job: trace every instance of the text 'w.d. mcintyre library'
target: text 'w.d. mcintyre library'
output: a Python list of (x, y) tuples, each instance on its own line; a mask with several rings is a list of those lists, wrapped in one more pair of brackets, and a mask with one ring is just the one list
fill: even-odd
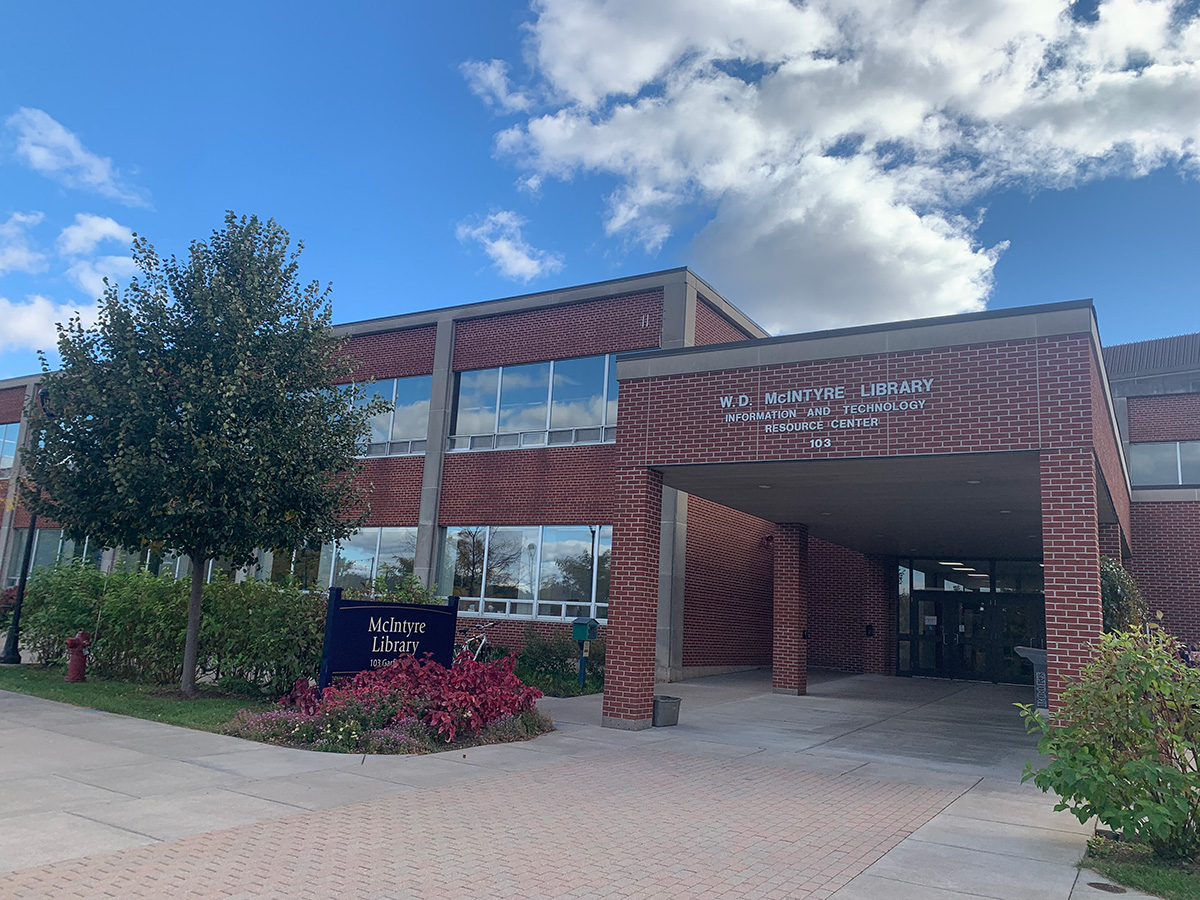
[[(371, 518), (351, 541), (291, 556), (263, 553), (253, 578), (296, 576), (317, 587), (361, 585), (389, 567), (411, 570), (442, 593), (460, 595), (463, 615), (498, 619), (496, 642), (516, 649), (529, 629), (568, 631), (575, 616), (596, 617), (607, 640), (604, 723), (632, 729), (650, 725), (655, 682), (769, 665), (778, 692), (804, 693), (809, 665), (882, 675), (1032, 682), (1033, 668), (1014, 647), (1047, 649), (1051, 697), (1083, 663), (1101, 630), (1100, 555), (1121, 558), (1168, 629), (1184, 640), (1200, 640), (1200, 334), (1102, 347), (1092, 303), (1077, 301), (771, 338), (687, 268), (632, 278), (337, 326), (368, 380), (394, 407), (374, 420), (363, 477), (372, 484)], [(35, 398), (37, 376), (0, 381), (0, 491), (7, 499), (0, 535), (0, 572), (15, 583), (30, 518), (16, 500), (24, 411)], [(58, 528), (38, 522), (34, 565), (80, 555), (110, 567), (128, 556), (65, 540)], [(182, 575), (189, 561), (150, 552), (136, 563)]]

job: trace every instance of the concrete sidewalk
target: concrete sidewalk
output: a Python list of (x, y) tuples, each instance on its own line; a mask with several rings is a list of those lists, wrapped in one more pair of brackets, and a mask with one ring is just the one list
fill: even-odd
[(560, 729), (530, 742), (420, 757), (351, 757), (272, 747), (0, 692), (0, 873), (0, 897), (554, 898), (615, 897), (818, 898), (892, 900), (982, 897), (1060, 900), (1111, 895), (1086, 886), (1103, 879), (1075, 870), (1089, 831), (1018, 777), (1035, 750), (1011, 707), (1029, 689), (955, 682), (814, 673), (808, 697), (772, 695), (768, 673), (753, 672), (661, 686), (684, 701), (679, 726), (631, 733), (599, 728), (600, 697), (541, 701)]

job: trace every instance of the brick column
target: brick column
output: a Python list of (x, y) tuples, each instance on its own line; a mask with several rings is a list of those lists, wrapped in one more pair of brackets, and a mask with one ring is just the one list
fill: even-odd
[(1049, 686), (1051, 709), (1055, 707), (1065, 679), (1075, 677), (1090, 655), (1092, 645), (1102, 634), (1095, 459), (1090, 447), (1042, 451), (1040, 458), (1044, 573)]
[(607, 651), (602, 721), (603, 726), (632, 730), (647, 728), (652, 724), (658, 604), (662, 490), (662, 474), (644, 468), (632, 467), (618, 469), (610, 585), (610, 601), (606, 639)]
[[(890, 676), (896, 674), (897, 618), (894, 599), (897, 576), (897, 560), (891, 557), (865, 556), (865, 579), (862, 590), (863, 602), (863, 669), (864, 673)], [(872, 633), (865, 633), (868, 627)]]
[(779, 524), (776, 529), (774, 541), (774, 589), (772, 646), (773, 692), (800, 695), (805, 694), (807, 686), (807, 641), (804, 636), (807, 625), (808, 597), (808, 528), (802, 524)]
[(1121, 561), (1123, 557), (1120, 525), (1116, 523), (1107, 524), (1101, 523), (1098, 530), (1099, 546), (1099, 552), (1114, 559)]

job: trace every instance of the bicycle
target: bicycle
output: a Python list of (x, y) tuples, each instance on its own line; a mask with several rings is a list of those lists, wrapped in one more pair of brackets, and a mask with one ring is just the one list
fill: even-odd
[(454, 658), (457, 659), (461, 654), (466, 653), (475, 661), (479, 661), (488, 642), (487, 631), (498, 623), (494, 620), (480, 620), (472, 625), (459, 625), (456, 630), (456, 641), (454, 649)]

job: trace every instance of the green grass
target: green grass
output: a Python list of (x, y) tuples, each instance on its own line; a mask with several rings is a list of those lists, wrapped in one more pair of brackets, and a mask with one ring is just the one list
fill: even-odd
[(1178, 864), (1157, 860), (1148, 848), (1140, 845), (1119, 843), (1094, 839), (1089, 845), (1089, 852), (1081, 864), (1094, 870), (1110, 881), (1170, 900), (1200, 900), (1200, 872), (1195, 864)]
[(0, 666), (0, 690), (12, 691), (84, 707), (206, 731), (216, 732), (241, 709), (265, 709), (271, 705), (266, 702), (244, 697), (231, 696), (202, 688), (200, 696), (194, 699), (185, 699), (160, 687), (94, 679), (81, 683), (66, 683), (64, 667), (43, 668), (27, 665), (18, 667)]

